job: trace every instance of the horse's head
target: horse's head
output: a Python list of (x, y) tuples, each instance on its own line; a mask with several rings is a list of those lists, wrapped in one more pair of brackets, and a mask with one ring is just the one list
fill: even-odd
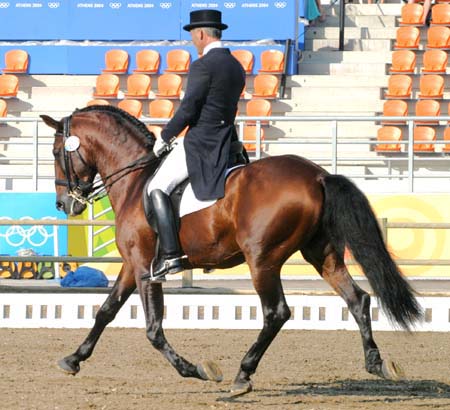
[(41, 115), (41, 117), (48, 126), (55, 129), (55, 137), (53, 146), (54, 164), (55, 168), (56, 204), (57, 209), (63, 211), (68, 215), (72, 216), (81, 214), (87, 206), (87, 197), (92, 189), (94, 179), (97, 173), (96, 166), (88, 163), (85, 147), (83, 147), (83, 140), (80, 136), (71, 135), (71, 117), (66, 117), (59, 121), (55, 120), (47, 115)]

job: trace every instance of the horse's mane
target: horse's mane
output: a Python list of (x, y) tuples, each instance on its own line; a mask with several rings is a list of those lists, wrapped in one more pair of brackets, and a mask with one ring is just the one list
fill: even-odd
[(144, 144), (152, 148), (154, 144), (156, 139), (153, 133), (147, 128), (145, 124), (138, 119), (127, 112), (121, 109), (114, 106), (108, 105), (94, 105), (92, 106), (88, 106), (81, 109), (75, 110), (75, 113), (85, 112), (96, 111), (108, 112), (117, 117), (121, 120), (132, 124), (139, 132), (139, 134), (145, 137)]

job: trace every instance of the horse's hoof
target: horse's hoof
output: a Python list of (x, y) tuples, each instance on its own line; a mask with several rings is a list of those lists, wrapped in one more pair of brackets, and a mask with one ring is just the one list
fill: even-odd
[(235, 397), (243, 395), (248, 393), (252, 391), (253, 389), (251, 381), (247, 381), (243, 382), (235, 382), (230, 392), (230, 397)]
[(397, 381), (405, 378), (405, 374), (402, 368), (394, 362), (390, 360), (383, 360), (381, 368), (382, 373), (384, 378), (390, 380)]
[(58, 361), (58, 365), (64, 372), (72, 375), (76, 375), (80, 370), (80, 368), (79, 364), (75, 364), (70, 362), (67, 357)]
[(217, 382), (221, 382), (223, 380), (223, 376), (222, 372), (220, 368), (215, 362), (208, 360), (206, 360), (197, 365), (197, 370), (202, 380), (208, 380)]

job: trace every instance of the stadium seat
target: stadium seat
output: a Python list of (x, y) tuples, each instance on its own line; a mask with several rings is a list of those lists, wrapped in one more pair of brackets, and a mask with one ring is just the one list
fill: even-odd
[(55, 278), (55, 266), (53, 262), (46, 261), (44, 262), (38, 262), (37, 267), (37, 279), (49, 280)]
[(29, 58), (27, 52), (23, 50), (17, 49), (13, 49), (15, 50), (10, 50), (6, 52), (4, 56), (5, 62), (5, 66), (2, 71), (5, 73), (26, 73), (28, 69)]
[(443, 152), (448, 153), (450, 153), (450, 127), (446, 127), (444, 132), (444, 136), (443, 137), (444, 141), (448, 142), (443, 147)]
[(427, 41), (426, 46), (427, 48), (442, 49), (448, 49), (450, 46), (450, 28), (445, 26), (434, 26), (428, 28), (427, 33)]
[(17, 271), (18, 279), (36, 279), (37, 277), (38, 272), (37, 263), (35, 262), (23, 261), (25, 262), (18, 262), (17, 267)]
[(397, 74), (395, 75), (391, 75), (388, 80), (388, 88), (385, 94), (385, 98), (390, 99), (398, 98), (401, 99), (407, 99), (411, 98), (412, 90), (412, 80), (410, 76), (402, 74)]
[(16, 97), (18, 92), (19, 82), (18, 77), (12, 74), (2, 74), (4, 75), (0, 75), (0, 97), (7, 98)]
[(137, 52), (136, 55), (136, 69), (133, 70), (134, 73), (150, 74), (154, 74), (158, 73), (160, 65), (160, 55), (158, 51), (149, 49), (145, 49)]
[(260, 56), (261, 68), (257, 71), (260, 73), (275, 74), (279, 74), (283, 73), (284, 67), (284, 54), (281, 50), (269, 49), (261, 52)]
[(423, 57), (423, 61), (422, 74), (445, 74), (446, 72), (448, 57), (447, 53), (445, 51), (437, 49), (432, 49), (424, 52)]
[(397, 50), (392, 52), (392, 63), (390, 69), (390, 73), (414, 73), (416, 65), (416, 56), (414, 52), (410, 50)]
[(443, 76), (435, 74), (425, 75), (420, 77), (420, 84), (419, 88), (420, 92), (419, 93), (418, 98), (423, 99), (427, 98), (436, 99), (443, 99), (445, 81)]
[(254, 57), (253, 53), (249, 50), (243, 49), (236, 49), (232, 51), (231, 52), (231, 53), (241, 64), (246, 74), (252, 74), (254, 65)]
[(1, 99), (0, 100), (0, 117), (6, 117), (7, 115), (7, 104), (5, 100)]
[(168, 73), (158, 76), (158, 83), (156, 95), (157, 98), (166, 98), (179, 99), (181, 96), (182, 83), (182, 79), (180, 75), (172, 73)]
[(95, 91), (93, 95), (96, 98), (104, 99), (109, 98), (117, 98), (118, 94), (120, 81), (118, 76), (114, 74), (99, 74), (96, 79), (96, 84)]
[(400, 26), (420, 26), (424, 25), (424, 18), (423, 13), (424, 9), (422, 4), (416, 3), (410, 3), (408, 4), (404, 4), (401, 9), (401, 17), (399, 22)]
[(431, 26), (440, 25), (446, 26), (450, 25), (450, 4), (446, 4), (442, 3), (444, 4), (435, 4), (431, 9)]
[[(272, 109), (270, 101), (263, 99), (251, 99), (246, 104), (246, 116), (260, 116), (262, 117), (271, 115)], [(257, 121), (251, 120), (246, 122), (246, 125), (255, 125)], [(261, 125), (269, 125), (269, 121), (261, 121)]]
[(396, 39), (394, 45), (394, 49), (409, 49), (414, 50), (419, 49), (420, 41), (420, 30), (416, 27), (408, 26), (403, 27), (399, 27), (396, 32)]
[(393, 126), (384, 126), (379, 128), (377, 132), (377, 141), (381, 143), (375, 145), (375, 151), (380, 152), (401, 152), (401, 144), (397, 143), (402, 140), (402, 132), (400, 128)]
[(125, 100), (121, 100), (118, 104), (118, 108), (119, 108), (127, 112), (131, 115), (137, 117), (135, 118), (140, 118), (142, 115), (142, 102), (138, 100), (132, 99), (123, 99)]
[(431, 142), (436, 140), (436, 132), (434, 128), (427, 126), (419, 126), (414, 128), (414, 141), (424, 141), (419, 143), (414, 143), (414, 152), (435, 152), (435, 144)]
[[(393, 116), (400, 117), (408, 115), (408, 106), (406, 102), (402, 100), (397, 100), (388, 100), (384, 102), (383, 107), (383, 116), (386, 117)], [(382, 120), (381, 123), (383, 125), (405, 125), (407, 121), (400, 121), (396, 120), (394, 121)]]
[(278, 78), (272, 74), (259, 74), (254, 77), (252, 98), (258, 98), (273, 99), (277, 98), (279, 82)]
[[(420, 100), (416, 102), (415, 109), (415, 116), (440, 116), (440, 103), (435, 100)], [(434, 121), (415, 121), (415, 125), (439, 125), (439, 120)]]
[(174, 49), (168, 51), (166, 55), (166, 67), (165, 72), (168, 73), (185, 74), (189, 71), (190, 63), (190, 54), (187, 50), (181, 49)]
[(125, 98), (134, 98), (132, 99), (139, 98), (148, 99), (151, 88), (151, 77), (146, 74), (130, 74), (127, 79), (127, 90), (125, 94)]
[(93, 99), (89, 101), (88, 101), (86, 105), (86, 106), (103, 105), (110, 105), (110, 102), (104, 99)]
[[(257, 137), (257, 129), (258, 127), (250, 125), (247, 125), (243, 127), (243, 137), (244, 145), (245, 149), (249, 152), (255, 152), (257, 149), (257, 145), (255, 142), (247, 143), (244, 141), (256, 141)], [(261, 133), (260, 136), (261, 143), (265, 139), (264, 134), (264, 130), (263, 128), (259, 128)], [(262, 150), (262, 143), (261, 145), (261, 152)]]
[(17, 269), (15, 263), (11, 261), (0, 261), (0, 278), (7, 279), (15, 279), (17, 274)]
[(122, 74), (127, 72), (128, 70), (129, 59), (128, 52), (124, 50), (118, 49), (114, 49), (106, 51), (105, 56), (105, 68), (101, 71), (104, 73), (109, 73)]
[(174, 105), (172, 101), (165, 99), (158, 99), (150, 102), (149, 105), (149, 116), (152, 118), (171, 118), (174, 114)]

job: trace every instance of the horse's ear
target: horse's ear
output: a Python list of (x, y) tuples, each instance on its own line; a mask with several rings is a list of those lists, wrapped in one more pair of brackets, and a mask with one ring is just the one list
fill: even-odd
[(45, 124), (52, 128), (55, 128), (53, 129), (58, 130), (60, 126), (60, 122), (55, 120), (49, 116), (47, 115), (40, 115)]

